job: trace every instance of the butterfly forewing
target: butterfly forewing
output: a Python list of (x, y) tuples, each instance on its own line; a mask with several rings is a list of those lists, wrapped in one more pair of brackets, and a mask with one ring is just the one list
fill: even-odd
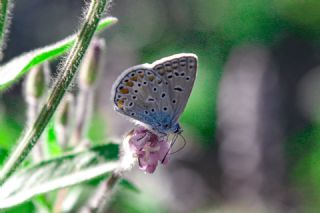
[(157, 61), (152, 64), (145, 64), (132, 67), (125, 71), (114, 84), (114, 89), (113, 100), (117, 111), (146, 125), (159, 132), (167, 133), (172, 126), (176, 124), (179, 117), (184, 109), (191, 92), (196, 74), (197, 64), (197, 57), (193, 54), (177, 54)]

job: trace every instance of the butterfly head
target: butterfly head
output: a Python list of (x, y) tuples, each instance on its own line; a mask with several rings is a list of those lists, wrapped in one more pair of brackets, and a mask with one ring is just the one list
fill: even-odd
[(181, 134), (183, 131), (183, 130), (179, 124), (180, 123), (175, 123), (177, 124), (173, 126), (173, 133), (177, 134)]

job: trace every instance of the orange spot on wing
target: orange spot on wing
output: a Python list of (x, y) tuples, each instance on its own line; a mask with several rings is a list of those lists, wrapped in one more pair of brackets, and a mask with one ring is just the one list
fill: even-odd
[(154, 76), (150, 76), (147, 78), (151, 81), (152, 81), (156, 78)]
[(134, 84), (132, 81), (128, 81), (127, 83), (126, 81), (126, 86), (132, 87)]
[(121, 109), (123, 109), (124, 101), (123, 99), (117, 101), (117, 106)]
[(138, 76), (134, 76), (130, 78), (132, 81), (137, 81), (138, 80)]
[(120, 93), (123, 94), (128, 94), (129, 93), (129, 89), (127, 88), (122, 88), (121, 90), (120, 88)]

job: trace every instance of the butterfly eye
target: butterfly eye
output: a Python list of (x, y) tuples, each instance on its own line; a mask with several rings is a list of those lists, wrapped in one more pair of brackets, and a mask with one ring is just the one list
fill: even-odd
[(156, 86), (155, 88), (154, 86), (153, 91), (156, 92), (157, 90)]
[(143, 82), (144, 85), (148, 85), (147, 84), (146, 80), (145, 82)]
[(151, 112), (154, 112), (156, 110), (153, 108), (152, 107)]
[(167, 95), (164, 93), (162, 93), (161, 96), (163, 98)]
[(168, 75), (168, 79), (171, 79), (173, 76), (172, 75)]
[(172, 103), (175, 104), (176, 102), (175, 98), (173, 101), (172, 99)]
[(150, 113), (147, 111), (143, 112), (147, 115)]
[(135, 116), (135, 113), (133, 112), (132, 111), (131, 116)]
[(163, 110), (166, 111), (167, 111), (167, 107), (164, 107)]
[(134, 90), (134, 93), (138, 93), (138, 90)]
[(133, 106), (133, 102), (130, 102), (129, 105), (131, 108)]
[(132, 96), (132, 99), (136, 100), (134, 99), (138, 98), (136, 96)]
[(180, 76), (184, 76), (185, 74), (183, 71), (180, 75)]
[(186, 80), (189, 81), (190, 79), (190, 77), (186, 77)]

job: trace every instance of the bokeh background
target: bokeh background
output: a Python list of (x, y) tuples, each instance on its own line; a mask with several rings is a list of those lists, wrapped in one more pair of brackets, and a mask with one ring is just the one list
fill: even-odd
[[(111, 85), (122, 71), (131, 66), (156, 60), (169, 55), (184, 52), (197, 54), (199, 59), (199, 70), (193, 91), (181, 121), (187, 143), (185, 148), (172, 156), (170, 164), (165, 167), (160, 166), (153, 175), (147, 175), (135, 168), (125, 176), (140, 188), (141, 194), (120, 189), (111, 203), (110, 212), (270, 212), (296, 212), (311, 213), (320, 211), (320, 69), (320, 0), (246, 0), (240, 1), (220, 0), (115, 0), (110, 14), (120, 19), (114, 27), (101, 35), (106, 41), (107, 49), (95, 101), (95, 108), (89, 135), (94, 143), (103, 143), (108, 137), (119, 138), (134, 125), (115, 113), (110, 98)], [(75, 32), (79, 25), (84, 1), (74, 0), (20, 0), (15, 2), (4, 62), (22, 53), (57, 41)], [(19, 137), (27, 121), (21, 82), (0, 96), (0, 163), (4, 159)], [(52, 62), (52, 76), (57, 76), (55, 65), (59, 62)], [(76, 82), (70, 90), (77, 91)]]

